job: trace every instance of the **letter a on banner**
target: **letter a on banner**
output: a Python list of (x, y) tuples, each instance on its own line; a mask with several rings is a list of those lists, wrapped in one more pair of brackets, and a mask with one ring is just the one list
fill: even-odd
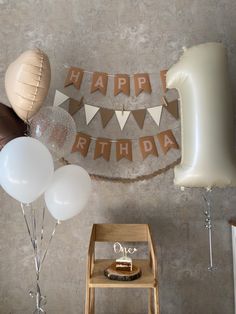
[(76, 67), (71, 67), (68, 72), (67, 78), (66, 78), (65, 82), (64, 87), (66, 87), (73, 84), (77, 89), (80, 89), (81, 83), (83, 78), (84, 70)]
[(132, 144), (131, 140), (127, 140), (123, 139), (125, 140), (117, 140), (116, 145), (116, 157), (117, 161), (122, 160), (120, 159), (125, 158), (131, 161), (132, 161)]
[(158, 154), (155, 142), (153, 136), (149, 136), (145, 137), (141, 137), (139, 140), (140, 149), (143, 157), (143, 161), (147, 156), (152, 155), (158, 157)]
[(94, 156), (94, 160), (100, 157), (102, 157), (107, 161), (111, 160), (110, 159), (111, 147), (111, 142), (107, 139), (102, 138), (98, 138), (96, 141), (95, 151)]
[(151, 94), (152, 91), (151, 86), (150, 80), (149, 78), (149, 74), (147, 73), (137, 73), (139, 74), (134, 74), (134, 78), (135, 92), (135, 96), (138, 96), (141, 92), (145, 91), (144, 92)]
[(108, 75), (107, 73), (99, 72), (94, 72), (93, 75), (92, 80), (91, 93), (92, 93), (98, 90), (105, 96), (106, 95), (108, 80)]
[(130, 94), (130, 77), (126, 74), (116, 74), (114, 78), (114, 96), (118, 95), (121, 92), (126, 95), (129, 96)]
[(77, 133), (76, 141), (75, 142), (72, 149), (72, 153), (79, 151), (83, 157), (86, 157), (87, 155), (91, 140), (90, 136), (87, 135), (82, 133)]
[(173, 132), (169, 129), (169, 130), (164, 131), (158, 134), (157, 135), (159, 141), (162, 149), (165, 155), (171, 148), (178, 149), (179, 149), (179, 146), (174, 136)]

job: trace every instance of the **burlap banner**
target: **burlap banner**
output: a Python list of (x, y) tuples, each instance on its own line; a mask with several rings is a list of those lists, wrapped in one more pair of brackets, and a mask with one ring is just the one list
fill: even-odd
[(116, 149), (116, 160), (119, 161), (122, 159), (126, 159), (133, 162), (133, 152), (132, 141), (139, 141), (139, 145), (141, 154), (143, 160), (150, 156), (159, 157), (156, 144), (155, 139), (158, 139), (160, 145), (165, 155), (170, 149), (179, 149), (179, 147), (172, 130), (169, 129), (160, 133), (155, 136), (149, 136), (141, 137), (138, 139), (115, 139), (99, 138), (95, 138), (83, 133), (78, 133), (75, 143), (71, 153), (78, 152), (84, 157), (86, 157), (88, 153), (90, 145), (92, 140), (95, 141), (94, 156), (94, 160), (101, 158), (109, 162), (111, 154), (112, 143), (115, 143)]
[[(91, 93), (98, 91), (105, 96), (107, 91), (108, 81), (108, 77), (113, 78), (114, 82), (113, 81), (114, 91), (114, 97), (121, 93), (127, 96), (130, 96), (130, 79), (133, 79), (134, 88), (134, 92), (136, 97), (143, 92), (151, 94), (152, 88), (150, 78), (150, 74), (146, 73), (138, 73), (130, 75), (126, 74), (110, 74), (102, 72), (96, 72), (86, 71), (80, 68), (74, 67), (70, 67), (68, 71), (66, 79), (63, 87), (67, 87), (73, 84), (77, 89), (80, 89), (83, 78), (84, 73), (88, 73), (92, 75), (91, 86)], [(164, 93), (167, 91), (166, 86), (166, 74), (167, 70), (160, 70), (160, 76), (162, 88)]]

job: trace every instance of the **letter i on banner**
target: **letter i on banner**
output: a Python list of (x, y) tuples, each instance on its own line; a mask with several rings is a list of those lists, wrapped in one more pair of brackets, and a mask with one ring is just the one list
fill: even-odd
[(153, 136), (146, 136), (148, 137), (143, 137), (139, 138), (139, 142), (140, 148), (142, 154), (143, 160), (147, 158), (147, 156), (152, 155), (158, 157), (158, 154), (155, 142)]
[(98, 158), (102, 157), (107, 161), (111, 160), (110, 159), (111, 147), (111, 142), (107, 139), (102, 138), (98, 138), (96, 141), (94, 156), (94, 160)]
[(83, 157), (86, 157), (88, 152), (89, 147), (91, 142), (91, 140), (90, 136), (87, 135), (82, 133), (77, 133), (76, 141), (75, 142), (72, 149), (72, 153), (79, 151)]
[(116, 96), (121, 92), (126, 95), (129, 96), (130, 94), (130, 79), (129, 75), (125, 74), (116, 74), (114, 78), (114, 96)]
[(137, 73), (139, 74), (134, 74), (134, 80), (135, 92), (135, 96), (138, 96), (141, 92), (145, 91), (144, 92), (151, 94), (152, 90), (150, 81), (148, 73)]
[(116, 157), (117, 161), (122, 160), (120, 159), (125, 158), (131, 161), (132, 161), (132, 144), (131, 140), (127, 140), (123, 139), (125, 140), (117, 140), (116, 145)]
[(92, 79), (91, 92), (92, 93), (98, 90), (105, 96), (106, 95), (108, 80), (108, 75), (107, 73), (99, 72), (94, 72), (93, 75)]
[(178, 149), (179, 149), (179, 146), (172, 131), (170, 129), (165, 131), (164, 131), (158, 134), (157, 135), (159, 141), (162, 149), (165, 155), (171, 148)]
[(73, 84), (77, 89), (80, 89), (81, 83), (83, 78), (84, 70), (76, 67), (71, 67), (68, 72), (67, 77), (65, 81), (64, 87), (66, 87)]

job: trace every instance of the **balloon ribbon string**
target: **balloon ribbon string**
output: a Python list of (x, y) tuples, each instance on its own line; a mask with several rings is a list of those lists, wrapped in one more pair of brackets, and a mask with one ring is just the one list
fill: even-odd
[(42, 220), (41, 226), (40, 241), (40, 245), (39, 247), (41, 251), (42, 249), (42, 244), (44, 236), (44, 225), (45, 211), (45, 206), (43, 207)]
[[(37, 236), (37, 224), (36, 213), (35, 208), (33, 208), (32, 204), (25, 204), (21, 203), (21, 207), (23, 215), (27, 229), (32, 245), (34, 252), (34, 256), (36, 272), (36, 292), (30, 291), (30, 296), (35, 297), (36, 301), (36, 308), (34, 313), (46, 313), (42, 307), (42, 306), (46, 304), (46, 298), (41, 295), (41, 291), (39, 283), (39, 277), (42, 265), (45, 259), (51, 242), (55, 234), (57, 226), (60, 224), (60, 221), (58, 220), (55, 225), (50, 238), (48, 242), (44, 253), (42, 257), (40, 256), (40, 252), (42, 249), (42, 245), (44, 237), (44, 230), (45, 210), (45, 206), (43, 209), (41, 229), (40, 238), (40, 246), (38, 245)], [(30, 212), (31, 224), (31, 229), (25, 211), (25, 207), (29, 207)]]
[(210, 190), (206, 192), (206, 195), (203, 194), (203, 198), (206, 203), (207, 207), (207, 210), (204, 211), (205, 217), (206, 215), (205, 222), (205, 227), (207, 228), (208, 232), (209, 250), (209, 263), (208, 270), (211, 271), (215, 270), (217, 268), (213, 266), (213, 257), (212, 238), (212, 221), (211, 210), (212, 206), (210, 196), (211, 190)]
[(48, 252), (49, 247), (54, 236), (56, 231), (57, 226), (61, 223), (58, 219), (57, 221), (52, 232), (51, 236), (49, 240), (46, 248), (42, 258), (40, 267), (39, 272), (41, 271), (41, 268)]
[(31, 232), (30, 230), (28, 221), (25, 213), (24, 205), (25, 204), (21, 203), (21, 207), (23, 215), (27, 229), (29, 235), (33, 248), (34, 248), (33, 240), (32, 237)]

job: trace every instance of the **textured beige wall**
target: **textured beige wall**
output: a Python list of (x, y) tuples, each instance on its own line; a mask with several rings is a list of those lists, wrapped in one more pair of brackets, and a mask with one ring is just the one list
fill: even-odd
[[(207, 233), (204, 227), (202, 189), (188, 189), (183, 192), (173, 185), (173, 170), (165, 174), (148, 181), (126, 185), (115, 183), (93, 181), (93, 192), (87, 208), (77, 217), (60, 225), (42, 272), (42, 290), (48, 296), (47, 313), (68, 314), (83, 313), (84, 309), (86, 252), (91, 224), (97, 222), (138, 223), (151, 223), (159, 254), (160, 296), (162, 314), (233, 314), (233, 288), (231, 238), (227, 219), (234, 215), (236, 198), (234, 189), (213, 190), (214, 206), (214, 232), (213, 236), (214, 259), (218, 269), (212, 274), (207, 271), (208, 259)], [(232, 0), (209, 0), (205, 1), (171, 0), (128, 0), (124, 1), (106, 0), (56, 0), (42, 0), (14, 1), (0, 0), (0, 101), (8, 104), (4, 89), (4, 75), (7, 65), (25, 50), (36, 46), (43, 49), (50, 57), (52, 69), (52, 83), (47, 103), (51, 105), (55, 89), (62, 90), (67, 66), (74, 65), (90, 70), (126, 73), (143, 72), (156, 72), (174, 63), (181, 54), (182, 47), (209, 41), (222, 41), (228, 48), (231, 78), (235, 91), (236, 85), (236, 2)], [(0, 314), (32, 313), (33, 302), (26, 292), (31, 289), (34, 277), (31, 246), (27, 235), (19, 205), (1, 190), (0, 195)], [(136, 156), (133, 164), (123, 161), (118, 164), (113, 160), (107, 165), (104, 160), (92, 161), (92, 148), (87, 158), (83, 159), (77, 155), (71, 156), (71, 160), (76, 161), (91, 172), (112, 176), (125, 176), (129, 177), (149, 173), (178, 157), (178, 152), (171, 152), (165, 160), (161, 153), (158, 160), (150, 158), (143, 162)], [(146, 291), (117, 291), (98, 291), (96, 304), (97, 312), (102, 314), (129, 313), (142, 314), (147, 312)], [(147, 120), (145, 129), (141, 132), (132, 120), (122, 134), (114, 119), (105, 130), (102, 130), (99, 116), (87, 128), (84, 123), (84, 111), (75, 117), (80, 129), (94, 135), (113, 137), (138, 137), (145, 134), (149, 135), (159, 131), (151, 121)], [(86, 82), (79, 93), (71, 87), (63, 91), (78, 99), (84, 94), (88, 102), (100, 104), (115, 109), (117, 103), (125, 102), (127, 108), (136, 108), (148, 101), (153, 105), (159, 101), (159, 81), (153, 76), (153, 82), (157, 87), (149, 99), (145, 95), (138, 98), (121, 98), (114, 99), (109, 91), (107, 97), (89, 94)], [(179, 123), (165, 113), (160, 130), (171, 127), (179, 140)], [(52, 219), (47, 215), (48, 232), (52, 227)], [(42, 208), (38, 202), (37, 209)]]

